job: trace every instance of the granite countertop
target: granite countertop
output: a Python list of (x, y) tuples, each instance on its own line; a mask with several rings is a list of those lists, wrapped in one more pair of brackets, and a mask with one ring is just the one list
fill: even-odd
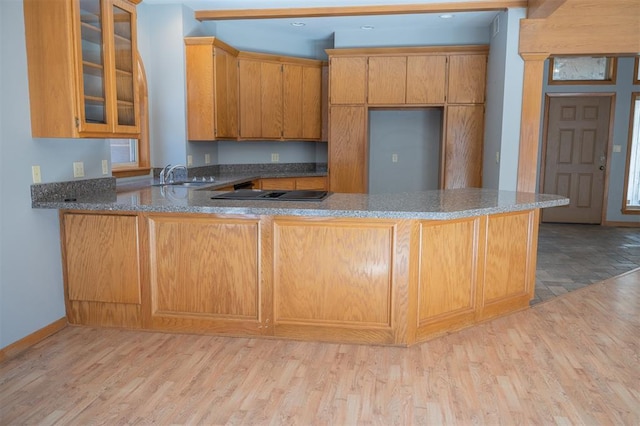
[[(566, 205), (570, 200), (561, 196), (473, 188), (373, 195), (333, 193), (323, 201), (294, 202), (263, 200), (256, 201), (212, 200), (212, 195), (221, 193), (210, 187), (187, 188), (174, 186), (152, 187), (148, 186), (134, 189), (116, 188), (114, 183), (87, 191), (77, 185), (75, 192), (63, 191), (38, 191), (37, 185), (32, 185), (32, 207), (37, 208), (78, 210), (145, 212), (222, 214), (243, 215), (276, 215), (333, 217), (423, 219), (445, 220), (490, 214)], [(245, 176), (241, 178), (237, 176), (217, 180), (216, 186), (220, 187), (238, 183), (237, 179), (253, 180)]]

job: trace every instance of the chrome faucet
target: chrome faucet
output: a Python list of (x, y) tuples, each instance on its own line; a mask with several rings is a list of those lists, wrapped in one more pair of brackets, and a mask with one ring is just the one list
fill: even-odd
[(159, 182), (160, 184), (164, 184), (166, 183), (165, 179), (167, 175), (168, 170), (171, 168), (171, 164), (168, 164), (168, 165), (164, 167), (159, 176)]
[(188, 170), (186, 166), (178, 164), (169, 168), (165, 175), (165, 177), (167, 181), (167, 183), (174, 183), (174, 171), (177, 169), (184, 169), (185, 173), (185, 177), (188, 172)]

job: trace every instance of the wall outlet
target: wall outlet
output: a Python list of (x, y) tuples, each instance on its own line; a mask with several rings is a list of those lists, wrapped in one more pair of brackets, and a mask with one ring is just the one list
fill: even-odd
[(104, 159), (102, 161), (102, 173), (103, 175), (107, 175), (109, 172), (108, 164), (108, 160)]
[(621, 145), (618, 145), (614, 144), (613, 147), (613, 151), (614, 153), (618, 153), (621, 152)]
[(500, 158), (500, 153), (498, 150), (496, 153), (496, 164), (499, 164)]
[(395, 152), (393, 155), (392, 153), (392, 161), (393, 163), (397, 163), (398, 161), (398, 156)]
[(187, 166), (192, 166), (193, 164), (193, 157), (192, 155), (188, 155), (187, 158)]
[(279, 153), (272, 153), (271, 156), (271, 162), (279, 162)]
[(84, 176), (84, 166), (83, 162), (74, 162), (73, 165), (73, 174), (75, 178), (85, 177)]
[(211, 159), (210, 154), (206, 153), (204, 157), (205, 164), (209, 164), (211, 163)]
[(39, 165), (36, 165), (32, 166), (32, 179), (34, 184), (41, 183), (41, 172), (40, 167)]

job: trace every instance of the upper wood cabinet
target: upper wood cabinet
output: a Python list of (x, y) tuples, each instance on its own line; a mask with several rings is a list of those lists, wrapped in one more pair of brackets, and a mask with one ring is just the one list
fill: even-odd
[(443, 55), (420, 55), (416, 56), (407, 56), (407, 63), (406, 104), (440, 104), (445, 102), (447, 66), (447, 57)]
[(235, 139), (238, 135), (238, 71), (237, 50), (214, 37), (187, 37), (185, 41), (185, 50), (187, 105), (187, 134), (189, 140), (202, 140)]
[(486, 76), (487, 58), (486, 54), (477, 54), (473, 55), (450, 55), (449, 60), (448, 99), (448, 103), (484, 103), (485, 99)]
[(283, 68), (283, 138), (288, 139), (320, 139), (322, 130), (321, 96), (322, 92), (322, 68), (318, 66), (308, 66), (284, 63)]
[(322, 63), (318, 61), (241, 52), (239, 59), (239, 116), (240, 124), (239, 139), (291, 139), (295, 140), (306, 139), (317, 140), (321, 138), (321, 95)]
[(329, 73), (329, 104), (363, 104), (366, 102), (367, 72), (367, 58), (363, 56), (361, 57), (334, 57), (330, 58)]
[(282, 107), (283, 103), (282, 82), (282, 68), (281, 64), (250, 59), (240, 58), (239, 63), (239, 119), (240, 127), (239, 138), (257, 138), (278, 139), (282, 138)]
[(138, 86), (137, 69), (134, 65), (137, 53), (135, 1), (115, 0), (80, 0), (70, 1), (24, 0), (25, 34), (28, 68), (32, 133), (33, 137), (95, 138), (114, 137), (138, 137), (140, 132), (138, 104)]
[(425, 55), (417, 56), (371, 56), (368, 60), (368, 104), (375, 105), (433, 104), (444, 103), (445, 99), (445, 89), (447, 57), (443, 55), (431, 56)]

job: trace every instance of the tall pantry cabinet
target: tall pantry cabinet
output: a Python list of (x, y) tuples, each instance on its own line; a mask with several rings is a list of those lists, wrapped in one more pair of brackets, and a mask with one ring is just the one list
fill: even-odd
[(329, 159), (328, 163), (329, 187), (331, 191), (362, 193), (367, 192), (368, 172), (368, 112), (370, 108), (441, 108), (443, 112), (443, 131), (440, 164), (440, 187), (444, 189), (481, 186), (486, 69), (488, 46), (442, 46), (434, 47), (327, 49), (329, 60)]
[(66, 138), (105, 137), (138, 137), (140, 133), (136, 59), (137, 51), (135, 6), (140, 0), (24, 0), (25, 34), (29, 81), (32, 137), (62, 137)]

